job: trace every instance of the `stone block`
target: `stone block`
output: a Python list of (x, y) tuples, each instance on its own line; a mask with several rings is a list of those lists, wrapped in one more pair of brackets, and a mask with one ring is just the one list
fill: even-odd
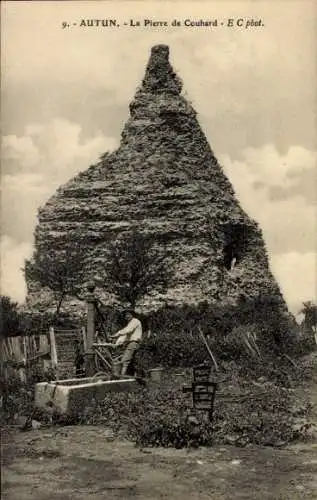
[(99, 380), (92, 380), (88, 378), (82, 379), (69, 379), (60, 381), (44, 382), (36, 384), (35, 391), (35, 407), (47, 411), (56, 413), (65, 416), (78, 416), (88, 407), (96, 402), (101, 401), (109, 392), (127, 392), (137, 390), (139, 386), (137, 382), (134, 378), (129, 378), (118, 380), (109, 381)]

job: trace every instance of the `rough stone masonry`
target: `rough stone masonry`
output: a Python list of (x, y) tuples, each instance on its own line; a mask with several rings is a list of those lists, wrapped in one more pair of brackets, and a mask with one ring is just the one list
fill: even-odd
[[(169, 62), (169, 46), (156, 44), (152, 49), (143, 80), (130, 104), (130, 116), (123, 129), (119, 148), (112, 153), (102, 155), (99, 161), (59, 188), (55, 195), (39, 211), (34, 243), (39, 249), (44, 242), (63, 259), (63, 240), (70, 236), (80, 240), (86, 251), (86, 265), (78, 279), (83, 283), (92, 278), (106, 282), (107, 277), (103, 273), (101, 263), (108, 258), (109, 242), (120, 238), (133, 227), (144, 233), (151, 234), (160, 248), (166, 253), (173, 270), (166, 293), (153, 292), (137, 305), (145, 312), (165, 305), (197, 304), (203, 301), (209, 302), (235, 303), (242, 297), (255, 298), (262, 294), (268, 294), (280, 301), (282, 310), (286, 307), (278, 285), (269, 269), (268, 258), (260, 228), (241, 208), (232, 187), (213, 153), (201, 128), (193, 106), (182, 96), (182, 83)], [(48, 299), (42, 288), (28, 280), (28, 301), (31, 305)], [(110, 290), (99, 293), (108, 304), (114, 303)]]

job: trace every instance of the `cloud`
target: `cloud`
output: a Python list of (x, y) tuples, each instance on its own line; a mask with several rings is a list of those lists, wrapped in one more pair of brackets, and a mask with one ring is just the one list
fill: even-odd
[(53, 187), (49, 179), (46, 181), (43, 175), (24, 172), (13, 175), (3, 174), (1, 181), (1, 233), (10, 237), (20, 243), (24, 241), (32, 242), (33, 237), (33, 231), (36, 221), (37, 209), (52, 194)]
[(271, 260), (272, 269), (278, 280), (281, 285), (281, 289), (288, 304), (293, 313), (298, 313), (303, 301), (310, 300), (317, 301), (317, 286), (316, 282), (317, 266), (317, 254), (313, 252), (304, 253), (290, 252), (284, 254), (272, 255)]
[(82, 137), (82, 129), (80, 125), (60, 118), (54, 119), (49, 123), (43, 126), (39, 124), (31, 124), (26, 127), (26, 133), (30, 134), (35, 142), (42, 158), (41, 165), (45, 172), (45, 176), (50, 176), (52, 180), (56, 180), (60, 182), (64, 182), (84, 168), (86, 168), (91, 161), (95, 161), (102, 152), (114, 149), (118, 142), (113, 137), (106, 137), (100, 132), (94, 136), (86, 139)]
[[(223, 155), (221, 159), (225, 172), (232, 183), (242, 206), (248, 214), (260, 223), (269, 251), (273, 253), (286, 253), (292, 250), (301, 253), (316, 251), (316, 207), (310, 201), (306, 187), (301, 183), (304, 173), (316, 172), (316, 153), (299, 146), (292, 146), (285, 155), (279, 154), (274, 146), (270, 144), (258, 149), (247, 148), (241, 154), (241, 160), (233, 160), (227, 155)], [(272, 189), (277, 187), (286, 194), (291, 186), (296, 191), (290, 196), (281, 196), (277, 199), (272, 198)]]
[[(307, 174), (316, 176), (316, 153), (299, 146), (291, 146), (285, 155), (279, 154), (274, 145), (270, 144), (258, 149), (247, 148), (240, 154), (241, 160), (232, 160), (228, 155), (224, 155), (221, 159), (226, 174), (234, 186), (238, 198), (241, 205), (249, 215), (259, 223), (263, 233), (265, 242), (269, 252), (272, 270), (280, 285), (290, 308), (295, 313), (303, 300), (317, 300), (316, 279), (317, 264), (316, 241), (317, 228), (316, 223), (316, 207), (307, 194), (307, 186), (302, 184), (303, 176)], [(270, 195), (273, 188), (279, 188), (280, 192), (286, 194), (276, 199)], [(292, 196), (288, 195), (290, 187), (294, 190)]]
[(38, 207), (44, 203), (55, 191), (57, 187), (97, 160), (101, 153), (114, 149), (117, 143), (115, 139), (98, 133), (91, 137), (83, 137), (82, 130), (80, 125), (61, 118), (57, 118), (46, 124), (35, 123), (27, 125), (23, 136), (8, 135), (3, 138), (2, 166), (1, 205), (2, 233), (19, 242), (26, 241), (31, 241)]
[[(113, 147), (128, 113), (128, 104), (143, 76), (151, 45), (158, 43), (169, 43), (171, 63), (184, 81), (184, 87), (198, 112), (200, 121), (217, 155), (223, 153), (222, 162), (245, 210), (260, 223), (271, 257), (293, 253), (304, 258), (315, 250), (316, 216), (313, 204), (315, 195), (313, 186), (316, 136), (315, 118), (316, 84), (315, 46), (311, 43), (315, 30), (315, 2), (306, 1), (304, 10), (299, 2), (289, 2), (286, 10), (283, 2), (215, 2), (212, 10), (206, 10), (206, 2), (197, 1), (194, 16), (191, 2), (179, 2), (181, 18), (230, 17), (261, 16), (265, 23), (265, 29), (257, 30), (200, 29), (148, 30), (125, 29), (61, 29), (62, 20), (78, 20), (77, 3), (61, 2), (57, 10), (54, 3), (43, 6), (37, 2), (7, 2), (3, 9), (4, 15), (2, 109), (4, 128), (7, 135), (4, 141), (3, 181), (4, 187), (2, 217), (3, 230), (19, 245), (31, 241), (37, 208), (53, 193), (56, 187), (96, 160), (100, 153)], [(180, 16), (173, 2), (131, 2), (107, 4), (107, 16), (121, 20), (135, 18), (171, 19)], [(81, 6), (80, 18), (100, 18), (100, 2), (87, 2)], [(288, 279), (282, 272), (280, 279)]]
[(24, 302), (26, 291), (26, 287), (22, 271), (21, 269), (24, 265), (25, 258), (31, 257), (32, 251), (32, 244), (29, 242), (25, 242), (19, 243), (7, 236), (2, 236), (0, 243), (1, 267), (1, 294), (10, 296), (15, 300), (19, 302)]
[(228, 165), (227, 172), (233, 176), (234, 182), (240, 185), (244, 184), (246, 179), (248, 184), (257, 184), (266, 189), (277, 186), (286, 189), (298, 183), (305, 172), (314, 170), (316, 173), (317, 157), (317, 153), (298, 145), (289, 147), (285, 155), (279, 153), (274, 144), (267, 144), (260, 148), (246, 148), (238, 155), (243, 159), (231, 161), (229, 155), (223, 155), (222, 160), (225, 166)]
[(290, 146), (286, 154), (282, 155), (278, 152), (273, 144), (268, 144), (259, 149), (247, 148), (242, 151), (242, 157), (250, 175), (254, 176), (254, 182), (262, 183), (267, 188), (274, 186), (278, 186), (285, 189), (297, 183), (302, 175), (307, 171), (315, 168), (316, 164), (317, 156), (316, 152), (310, 151), (301, 146)]
[(26, 125), (24, 135), (20, 137), (13, 135), (4, 136), (2, 153), (5, 172), (13, 175), (18, 172), (31, 172), (45, 176), (46, 180), (52, 180), (65, 181), (87, 166), (87, 162), (95, 161), (102, 152), (114, 149), (117, 144), (116, 139), (104, 136), (100, 131), (92, 137), (84, 138), (81, 125), (62, 118), (56, 118), (47, 123), (33, 123)]
[(2, 229), (1, 250), (1, 294), (7, 294), (21, 303), (25, 298), (26, 288), (21, 268), (24, 264), (24, 260), (32, 255), (33, 232), (36, 221), (37, 209), (55, 192), (56, 188), (93, 162), (105, 151), (113, 149), (116, 145), (116, 141), (111, 137), (107, 137), (99, 133), (91, 137), (82, 137), (81, 125), (59, 118), (43, 124), (35, 123), (26, 126), (24, 135), (19, 137), (11, 134), (4, 137), (2, 143), (2, 155), (3, 163), (1, 185), (1, 225)]
[(107, 17), (114, 17), (120, 22), (134, 18), (144, 18), (172, 20), (176, 17), (197, 19), (239, 17), (263, 17), (265, 28), (248, 30), (219, 28), (213, 30), (192, 28), (141, 29), (81, 29), (77, 26), (64, 31), (60, 26), (65, 19), (77, 21), (81, 18), (100, 18), (100, 2), (90, 2), (81, 6), (80, 15), (75, 3), (69, 2), (45, 5), (45, 9), (37, 2), (20, 2), (18, 10), (13, 2), (7, 2), (4, 8), (4, 23), (3, 50), (5, 71), (3, 75), (3, 120), (8, 130), (13, 131), (32, 120), (41, 121), (62, 115), (88, 128), (88, 133), (93, 135), (96, 127), (119, 131), (129, 102), (142, 78), (151, 46), (156, 43), (169, 43), (171, 62), (184, 81), (184, 86), (201, 116), (204, 127), (219, 152), (236, 152), (247, 146), (257, 147), (266, 142), (273, 142), (281, 149), (297, 141), (305, 145), (315, 143), (315, 129), (316, 75), (314, 38), (315, 28), (315, 3), (307, 0), (303, 10), (298, 2), (289, 2), (286, 10), (283, 2), (214, 2), (212, 9), (206, 9), (206, 2), (195, 2), (194, 15), (191, 2), (180, 2), (180, 12), (175, 11), (174, 2), (107, 2)]
[(7, 162), (17, 163), (21, 168), (26, 167), (26, 168), (31, 167), (35, 165), (39, 162), (39, 153), (31, 137), (18, 137), (12, 134), (3, 137), (2, 144), (2, 154), (4, 158), (6, 158)]
[[(315, 236), (316, 215), (315, 207), (306, 200), (304, 191), (291, 198), (274, 200), (270, 197), (270, 189), (277, 187), (283, 190), (300, 185), (303, 173), (314, 170), (316, 154), (301, 147), (292, 146), (285, 155), (279, 155), (272, 144), (259, 149), (248, 148), (241, 153), (242, 160), (233, 160), (228, 156), (221, 157), (225, 172), (234, 186), (240, 202), (249, 215), (260, 223), (271, 258), (272, 269), (281, 286), (290, 307), (295, 312), (303, 300), (316, 299), (315, 275), (316, 271)], [(40, 158), (45, 160), (45, 170), (41, 168), (41, 163), (31, 164), (21, 172), (21, 162), (16, 158), (16, 174), (5, 174), (2, 179), (4, 228), (8, 231), (1, 244), (3, 256), (3, 275), (2, 284), (4, 291), (18, 300), (23, 300), (25, 287), (20, 269), (25, 258), (30, 255), (33, 228), (36, 221), (37, 208), (53, 193), (56, 187), (78, 171), (88, 166), (90, 160), (97, 158), (100, 153), (116, 142), (101, 135), (81, 141), (81, 130), (78, 125), (59, 119), (45, 125), (30, 125), (26, 131), (32, 139)], [(14, 145), (22, 142), (9, 140), (9, 153), (14, 150)]]

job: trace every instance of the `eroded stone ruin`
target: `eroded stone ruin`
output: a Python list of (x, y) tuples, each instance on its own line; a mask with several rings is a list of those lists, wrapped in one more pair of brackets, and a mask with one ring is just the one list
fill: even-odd
[[(214, 155), (200, 126), (194, 109), (181, 93), (183, 84), (170, 65), (168, 45), (157, 45), (152, 48), (144, 78), (130, 105), (130, 116), (123, 129), (119, 148), (111, 154), (105, 153), (99, 161), (61, 187), (39, 212), (34, 242), (38, 247), (44, 242), (62, 256), (63, 239), (72, 235), (81, 238), (87, 254), (87, 264), (80, 277), (82, 283), (101, 274), (100, 262), (107, 259), (108, 242), (135, 227), (141, 232), (151, 234), (159, 246), (163, 245), (174, 270), (166, 293), (155, 293), (144, 298), (139, 305), (142, 310), (156, 309), (165, 304), (197, 304), (203, 301), (209, 302), (235, 303), (241, 297), (255, 298), (262, 294), (268, 294), (280, 301), (282, 309), (286, 308), (277, 283), (270, 271), (265, 246), (260, 228), (241, 208), (231, 185)], [(30, 304), (44, 300), (44, 291), (34, 283), (28, 281), (28, 299)], [(113, 296), (100, 290), (100, 295), (109, 304), (113, 303)]]

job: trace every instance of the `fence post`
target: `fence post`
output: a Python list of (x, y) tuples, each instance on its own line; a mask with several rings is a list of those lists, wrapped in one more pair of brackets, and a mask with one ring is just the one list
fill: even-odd
[(87, 319), (86, 338), (85, 361), (85, 371), (87, 376), (91, 376), (95, 373), (94, 356), (93, 345), (95, 338), (95, 298), (94, 294), (95, 286), (92, 284), (87, 287), (89, 294), (87, 297)]
[(53, 370), (57, 370), (58, 364), (57, 354), (56, 343), (54, 328), (52, 325), (49, 330), (50, 340), (50, 344), (51, 362)]
[(83, 343), (84, 351), (85, 353), (87, 350), (87, 344), (86, 335), (86, 331), (85, 327), (81, 327), (83, 328), (81, 330)]
[(22, 353), (24, 360), (25, 366), (23, 372), (24, 370), (24, 374), (20, 372), (20, 377), (22, 381), (26, 383), (29, 375), (30, 370), (28, 362), (28, 356), (26, 344), (26, 338), (24, 335), (22, 338), (22, 343), (23, 347), (22, 349)]

